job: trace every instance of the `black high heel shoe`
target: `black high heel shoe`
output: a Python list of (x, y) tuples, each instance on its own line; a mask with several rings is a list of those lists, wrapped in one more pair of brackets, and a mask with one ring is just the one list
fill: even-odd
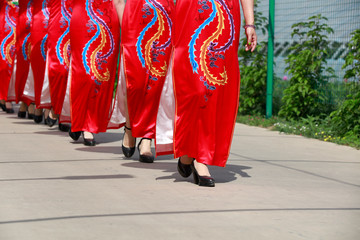
[[(34, 114), (34, 118), (33, 119), (35, 123), (41, 123), (43, 120), (44, 118), (44, 123), (46, 119), (44, 117), (44, 109), (39, 108), (35, 108)], [(41, 113), (40, 114), (40, 115), (37, 114)]]
[(75, 141), (76, 141), (80, 138), (81, 134), (81, 131), (77, 132), (72, 132), (71, 129), (71, 127), (69, 131), (69, 136)]
[(43, 119), (43, 115), (33, 115), (33, 119), (35, 123), (41, 123)]
[(34, 119), (34, 117), (35, 115), (31, 113), (28, 113), (28, 119)]
[(33, 103), (31, 103), (28, 107), (28, 119), (34, 119), (35, 113), (35, 107)]
[[(132, 157), (135, 151), (136, 141), (136, 137), (135, 140), (135, 146), (133, 147), (125, 147), (122, 142), (122, 151), (125, 157), (129, 158)], [(125, 126), (124, 127), (124, 138), (125, 136), (126, 130), (129, 130), (130, 132), (131, 128), (129, 128)]]
[(6, 112), (6, 108), (5, 104), (0, 103), (0, 106), (3, 111)]
[(178, 163), (177, 168), (178, 172), (182, 177), (186, 178), (190, 176), (192, 172), (191, 164), (185, 164), (181, 163), (181, 156), (178, 160)]
[(137, 147), (139, 152), (139, 160), (140, 162), (149, 163), (153, 163), (154, 161), (154, 156), (144, 155), (140, 154), (140, 146), (142, 142), (142, 140), (147, 139), (151, 141), (151, 139), (149, 138), (142, 138), (139, 143)]
[(191, 167), (193, 174), (195, 184), (196, 184), (200, 186), (211, 187), (215, 187), (215, 181), (212, 177), (206, 176), (200, 176), (197, 171), (194, 165), (194, 162), (192, 162)]
[(47, 125), (50, 127), (54, 126), (56, 124), (57, 120), (58, 119), (52, 119), (49, 115), (46, 120)]
[(89, 146), (95, 146), (96, 144), (96, 142), (94, 138), (90, 139), (85, 138), (84, 133), (83, 131), (82, 134), (84, 142), (84, 145)]
[(66, 124), (59, 123), (58, 126), (59, 130), (63, 132), (69, 132), (70, 130), (70, 126)]
[(6, 108), (6, 113), (9, 114), (13, 114), (14, 113), (14, 109), (12, 108)]
[(19, 111), (18, 113), (18, 117), (21, 118), (26, 118), (26, 111)]

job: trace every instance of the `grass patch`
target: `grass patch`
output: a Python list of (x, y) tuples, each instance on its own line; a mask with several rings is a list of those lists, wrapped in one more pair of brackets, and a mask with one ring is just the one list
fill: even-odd
[(252, 126), (256, 126), (266, 128), (272, 130), (277, 131), (288, 134), (293, 134), (321, 140), (327, 142), (332, 142), (337, 144), (350, 146), (360, 150), (360, 137), (350, 133), (344, 136), (337, 135), (337, 133), (333, 131), (328, 119), (321, 119), (313, 117), (303, 118), (297, 121), (288, 121), (282, 118), (276, 117), (277, 116), (267, 119), (263, 116), (257, 115), (239, 115), (237, 118), (237, 122)]

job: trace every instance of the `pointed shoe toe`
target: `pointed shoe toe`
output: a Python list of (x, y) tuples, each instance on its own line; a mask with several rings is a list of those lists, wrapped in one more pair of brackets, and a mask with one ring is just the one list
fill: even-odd
[(76, 141), (80, 138), (81, 134), (81, 132), (72, 132), (70, 129), (69, 134), (69, 136), (75, 141)]
[(154, 156), (142, 155), (140, 155), (139, 160), (140, 162), (147, 163), (153, 163), (154, 161)]
[(84, 145), (87, 146), (95, 146), (96, 144), (96, 143), (95, 139), (88, 139), (84, 138)]

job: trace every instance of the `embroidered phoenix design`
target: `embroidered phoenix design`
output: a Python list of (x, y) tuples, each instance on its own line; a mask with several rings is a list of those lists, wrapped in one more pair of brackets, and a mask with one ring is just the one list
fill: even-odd
[[(198, 10), (199, 14), (204, 14), (210, 12), (207, 17), (203, 22), (195, 31), (191, 38), (189, 45), (189, 57), (193, 72), (198, 73), (200, 68), (204, 76), (200, 78), (209, 89), (209, 84), (215, 85), (224, 85), (227, 83), (228, 79), (227, 73), (225, 67), (217, 75), (214, 73), (218, 72), (217, 68), (219, 68), (216, 64), (217, 61), (224, 61), (224, 54), (230, 47), (233, 43), (235, 34), (234, 22), (232, 14), (226, 4), (223, 0), (206, 0), (202, 1), (199, 1), (200, 9)], [(200, 47), (197, 46), (197, 41), (202, 35), (204, 29), (210, 25), (217, 26), (210, 29), (215, 29), (209, 37), (203, 41)], [(224, 32), (229, 35), (225, 44), (220, 46), (224, 38), (223, 36)], [(197, 51), (201, 51), (198, 57), (197, 55)], [(204, 79), (205, 78), (210, 83), (208, 84)], [(215, 90), (214, 86), (209, 90)]]
[[(98, 69), (102, 69), (101, 65), (107, 62), (107, 60), (114, 50), (114, 39), (112, 34), (109, 28), (106, 23), (101, 17), (105, 14), (98, 9), (95, 13), (93, 5), (95, 1), (90, 0), (86, 0), (86, 10), (90, 20), (87, 25), (89, 29), (88, 32), (96, 31), (94, 35), (87, 43), (83, 50), (83, 54), (82, 55), (83, 59), (83, 63), (87, 74), (90, 74), (90, 70), (94, 74), (95, 78), (94, 80), (99, 84), (104, 81), (108, 81), (110, 78), (110, 73), (107, 68), (104, 73), (100, 73)], [(93, 50), (89, 47), (96, 42), (100, 43)], [(108, 46), (108, 39), (110, 42), (110, 46)], [(108, 48), (108, 51), (105, 49)]]
[(9, 32), (8, 33), (1, 43), (0, 47), (1, 51), (1, 55), (2, 59), (6, 61), (9, 66), (12, 66), (14, 59), (15, 52), (16, 34), (16, 24), (15, 20), (12, 16), (11, 11), (15, 11), (17, 14), (18, 10), (18, 6), (14, 5), (14, 4), (10, 2), (6, 4), (5, 13), (5, 32)]
[[(159, 2), (155, 0), (146, 0), (142, 10), (144, 12), (143, 17), (145, 19), (151, 17), (151, 21), (144, 27), (137, 39), (136, 48), (138, 58), (141, 63), (143, 68), (149, 69), (150, 78), (156, 81), (158, 77), (162, 77), (166, 76), (167, 68), (167, 60), (162, 64), (153, 64), (161, 61), (157, 59), (159, 55), (166, 55), (165, 50), (170, 46), (171, 42), (171, 36), (172, 22), (167, 12), (163, 6)], [(157, 27), (154, 35), (154, 31), (148, 31), (151, 29)], [(161, 39), (165, 39), (164, 42), (160, 43)], [(146, 34), (149, 32), (152, 34)]]

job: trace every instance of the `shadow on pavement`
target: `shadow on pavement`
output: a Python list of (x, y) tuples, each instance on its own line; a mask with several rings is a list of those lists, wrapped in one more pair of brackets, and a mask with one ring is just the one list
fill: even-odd
[[(156, 178), (156, 180), (169, 179), (174, 179), (174, 182), (184, 181), (193, 182), (193, 177), (191, 176), (188, 178), (184, 178), (179, 175), (177, 171), (177, 161), (174, 160), (174, 163), (156, 162), (152, 164), (143, 163), (136, 161), (138, 162), (125, 163), (121, 166), (136, 168), (144, 168), (156, 170), (160, 170), (165, 173), (170, 173), (170, 175)], [(224, 168), (210, 166), (209, 169), (212, 175), (215, 179), (216, 183), (223, 183), (230, 182), (236, 180), (238, 176), (243, 177), (252, 177), (243, 170), (251, 169), (251, 167), (245, 166), (235, 165), (229, 164)]]
[(95, 175), (75, 176), (66, 176), (62, 177), (44, 178), (34, 178), (14, 179), (1, 179), (0, 182), (20, 181), (33, 181), (60, 180), (97, 180), (102, 179), (100, 180), (109, 179), (117, 179), (130, 178), (134, 178), (134, 176), (126, 174), (119, 174), (115, 175)]

